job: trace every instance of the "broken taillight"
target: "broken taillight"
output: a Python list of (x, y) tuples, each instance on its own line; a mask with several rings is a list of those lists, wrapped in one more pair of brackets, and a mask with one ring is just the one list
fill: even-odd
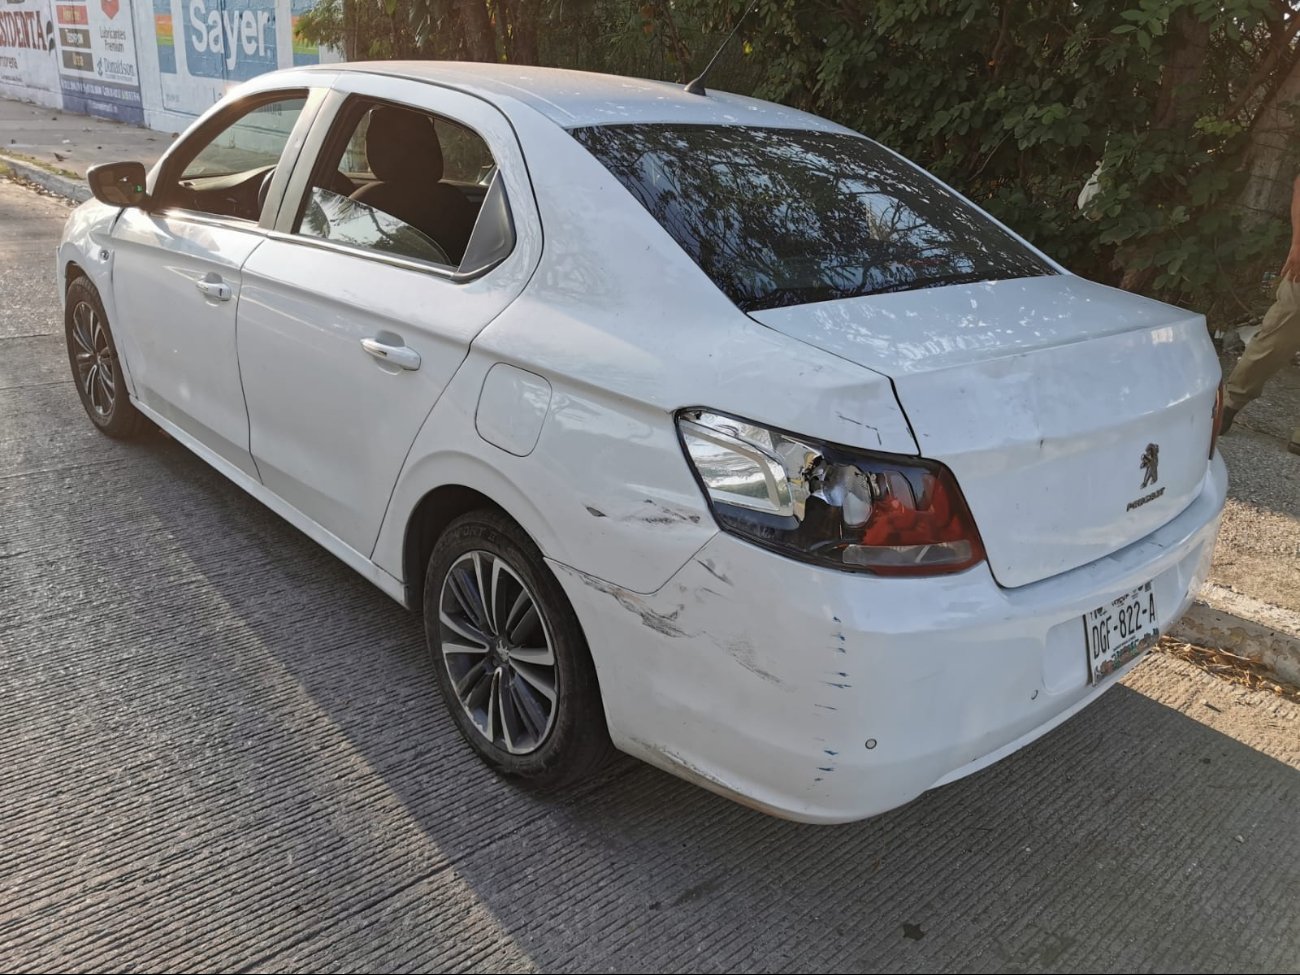
[(677, 417), (683, 446), (721, 529), (791, 557), (844, 569), (886, 575), (927, 575), (961, 571), (984, 560), (984, 550), (974, 521), (951, 472), (941, 464), (908, 456), (863, 451), (828, 444), (704, 410), (686, 410)]

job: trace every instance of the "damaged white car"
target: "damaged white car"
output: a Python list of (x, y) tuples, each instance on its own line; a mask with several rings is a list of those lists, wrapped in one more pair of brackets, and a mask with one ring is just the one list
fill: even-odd
[(90, 177), (97, 198), (73, 212), (58, 257), (71, 365), (87, 414), (108, 435), (129, 437), (155, 424), (411, 609), (422, 612), (436, 684), (465, 739), (492, 768), (552, 788), (592, 775), (614, 747), (764, 811), (815, 823), (866, 818), (976, 770), (1041, 736), (1111, 687), (1185, 608), (1208, 570), (1227, 481), (1214, 447), (1220, 370), (1201, 316), (1079, 279), (914, 165), (856, 132), (780, 105), (655, 82), (501, 65), (384, 62), (273, 72), (234, 90), (184, 134), (150, 173), (129, 162), (98, 167)]

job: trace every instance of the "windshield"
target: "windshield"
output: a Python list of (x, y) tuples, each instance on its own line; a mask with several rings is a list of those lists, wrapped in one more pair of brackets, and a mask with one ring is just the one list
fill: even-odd
[(637, 124), (591, 126), (571, 131), (623, 184), (723, 291), (744, 311), (944, 285), (1052, 274), (1053, 268), (986, 216), (918, 169), (865, 137), (831, 132), (714, 125)]

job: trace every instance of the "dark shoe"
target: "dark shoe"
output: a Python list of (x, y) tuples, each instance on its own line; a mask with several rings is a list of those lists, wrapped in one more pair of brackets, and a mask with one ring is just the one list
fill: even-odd
[(1294, 440), (1289, 442), (1288, 447), (1289, 452), (1300, 455), (1300, 442), (1294, 441)]
[(1227, 434), (1230, 430), (1237, 411), (1228, 407), (1224, 407), (1221, 414), (1219, 434), (1223, 435)]

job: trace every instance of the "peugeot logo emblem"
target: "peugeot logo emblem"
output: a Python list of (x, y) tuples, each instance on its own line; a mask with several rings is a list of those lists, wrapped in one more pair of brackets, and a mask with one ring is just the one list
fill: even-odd
[(1157, 483), (1158, 479), (1159, 445), (1154, 443), (1149, 443), (1145, 449), (1139, 465), (1144, 472), (1144, 478), (1140, 487), (1144, 489)]

